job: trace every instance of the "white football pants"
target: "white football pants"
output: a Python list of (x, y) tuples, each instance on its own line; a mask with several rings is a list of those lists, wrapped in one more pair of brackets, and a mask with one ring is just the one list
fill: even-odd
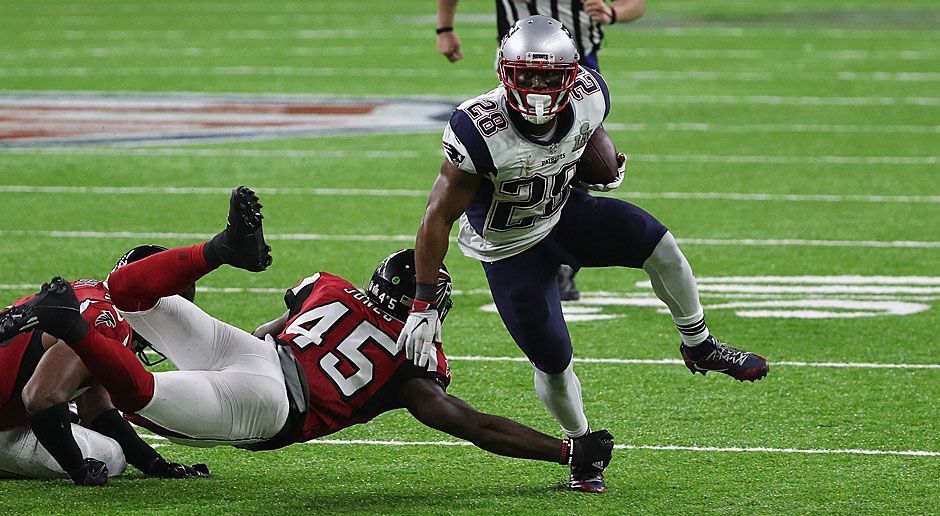
[(164, 428), (193, 439), (169, 438), (173, 441), (192, 446), (236, 445), (261, 441), (274, 436), (286, 424), (289, 404), (283, 375), (273, 341), (263, 341), (244, 331), (212, 317), (190, 302), (178, 296), (161, 298), (152, 309), (141, 312), (121, 312), (132, 328), (175, 364), (179, 371), (154, 373), (154, 396), (150, 403), (136, 413)]
[[(28, 425), (22, 425), (0, 431), (0, 478), (42, 479), (68, 478), (66, 474), (55, 460), (41, 444)], [(108, 466), (109, 476), (120, 476), (126, 468), (125, 457), (118, 443), (110, 438), (79, 425), (71, 424), (71, 430), (84, 458), (94, 458), (103, 462)]]

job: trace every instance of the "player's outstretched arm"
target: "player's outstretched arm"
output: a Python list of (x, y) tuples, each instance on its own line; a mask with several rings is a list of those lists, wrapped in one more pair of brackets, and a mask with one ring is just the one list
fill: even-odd
[(416, 265), (416, 279), (417, 283), (436, 284), (438, 272), (448, 249), (450, 232), (453, 225), (469, 205), (477, 191), (480, 180), (479, 176), (462, 171), (445, 159), (429, 196), (428, 205), (417, 235), (415, 255)]
[(459, 438), (466, 440), (487, 451), (504, 456), (561, 463), (567, 463), (567, 457), (563, 457), (563, 441), (537, 431), (507, 418), (483, 413), (478, 411), (458, 398), (447, 394), (435, 381), (427, 378), (416, 378), (407, 382), (400, 391), (399, 396), (411, 414), (423, 424)]
[(415, 248), (416, 290), (414, 305), (408, 317), (404, 328), (397, 341), (399, 349), (404, 349), (407, 357), (423, 368), (433, 352), (434, 342), (440, 342), (440, 322), (435, 300), (438, 275), (449, 245), (449, 235), (454, 223), (469, 205), (479, 186), (480, 177), (460, 170), (445, 159), (429, 197), (428, 206), (417, 235)]

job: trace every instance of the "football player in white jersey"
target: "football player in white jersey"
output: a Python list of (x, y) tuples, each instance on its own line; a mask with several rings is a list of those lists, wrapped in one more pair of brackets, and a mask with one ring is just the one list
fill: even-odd
[[(645, 269), (659, 298), (668, 306), (682, 339), (679, 350), (691, 372), (720, 371), (739, 380), (757, 380), (770, 370), (764, 357), (722, 344), (709, 333), (690, 266), (667, 229), (649, 213), (629, 203), (607, 197), (595, 197), (570, 186), (579, 157), (592, 133), (601, 126), (611, 107), (607, 85), (597, 71), (579, 67), (577, 47), (559, 21), (538, 15), (519, 20), (501, 41), (498, 73), (502, 86), (461, 104), (454, 112), (442, 137), (446, 156), (432, 190), (416, 243), (417, 290), (415, 303), (398, 343), (417, 364), (426, 363), (440, 340), (440, 322), (434, 304), (434, 280), (448, 248), (448, 237), (454, 221), (461, 219), (458, 243), (463, 253), (482, 262), (496, 306), (511, 335), (535, 367), (536, 394), (571, 438), (590, 432), (582, 401), (580, 383), (572, 368), (572, 346), (563, 316), (554, 272), (561, 263), (575, 268), (621, 266)], [(572, 467), (570, 488), (601, 493), (605, 488), (602, 469)], [(587, 185), (594, 190), (618, 186), (623, 178), (606, 186)]]

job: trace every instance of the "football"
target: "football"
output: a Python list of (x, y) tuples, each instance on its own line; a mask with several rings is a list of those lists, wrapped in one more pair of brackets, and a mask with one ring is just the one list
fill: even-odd
[(618, 161), (616, 148), (610, 137), (602, 127), (598, 127), (589, 139), (578, 162), (576, 170), (576, 179), (589, 184), (609, 184), (618, 178)]

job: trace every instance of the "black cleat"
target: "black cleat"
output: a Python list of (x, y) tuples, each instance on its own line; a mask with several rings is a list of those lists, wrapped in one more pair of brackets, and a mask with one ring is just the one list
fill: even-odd
[(595, 468), (583, 468), (571, 467), (569, 481), (569, 489), (576, 491), (590, 493), (600, 494), (606, 492), (606, 486), (603, 471)]
[(681, 344), (680, 351), (687, 367), (693, 374), (698, 372), (704, 375), (709, 371), (720, 372), (728, 375), (740, 381), (756, 381), (767, 375), (769, 371), (769, 365), (766, 359), (759, 355), (734, 348), (720, 342), (711, 335), (707, 340), (697, 346), (691, 347)]
[(102, 486), (107, 484), (108, 480), (109, 472), (105, 463), (96, 459), (90, 458), (85, 458), (79, 467), (67, 473), (75, 484), (81, 486)]
[(603, 471), (610, 464), (614, 443), (613, 436), (606, 430), (598, 430), (572, 440), (571, 467), (569, 481), (569, 488), (576, 491), (592, 493), (602, 493), (606, 491), (606, 486)]
[(228, 223), (226, 229), (214, 237), (209, 244), (222, 262), (232, 266), (253, 272), (261, 272), (271, 265), (272, 259), (270, 253), (271, 247), (266, 244), (263, 233), (262, 222), (261, 206), (254, 191), (244, 185), (233, 190), (230, 201), (230, 210), (228, 216)]
[(580, 293), (577, 289), (574, 280), (576, 272), (572, 267), (564, 264), (559, 266), (556, 278), (559, 290), (560, 301), (576, 301), (580, 299)]
[(40, 312), (47, 312), (52, 316), (47, 318), (55, 321), (61, 319), (72, 319), (76, 316), (80, 318), (79, 303), (69, 283), (61, 277), (55, 277), (48, 283), (43, 284), (39, 293), (32, 298), (22, 304), (0, 312), (0, 342), (5, 342), (18, 334), (32, 330), (40, 323), (39, 316)]

